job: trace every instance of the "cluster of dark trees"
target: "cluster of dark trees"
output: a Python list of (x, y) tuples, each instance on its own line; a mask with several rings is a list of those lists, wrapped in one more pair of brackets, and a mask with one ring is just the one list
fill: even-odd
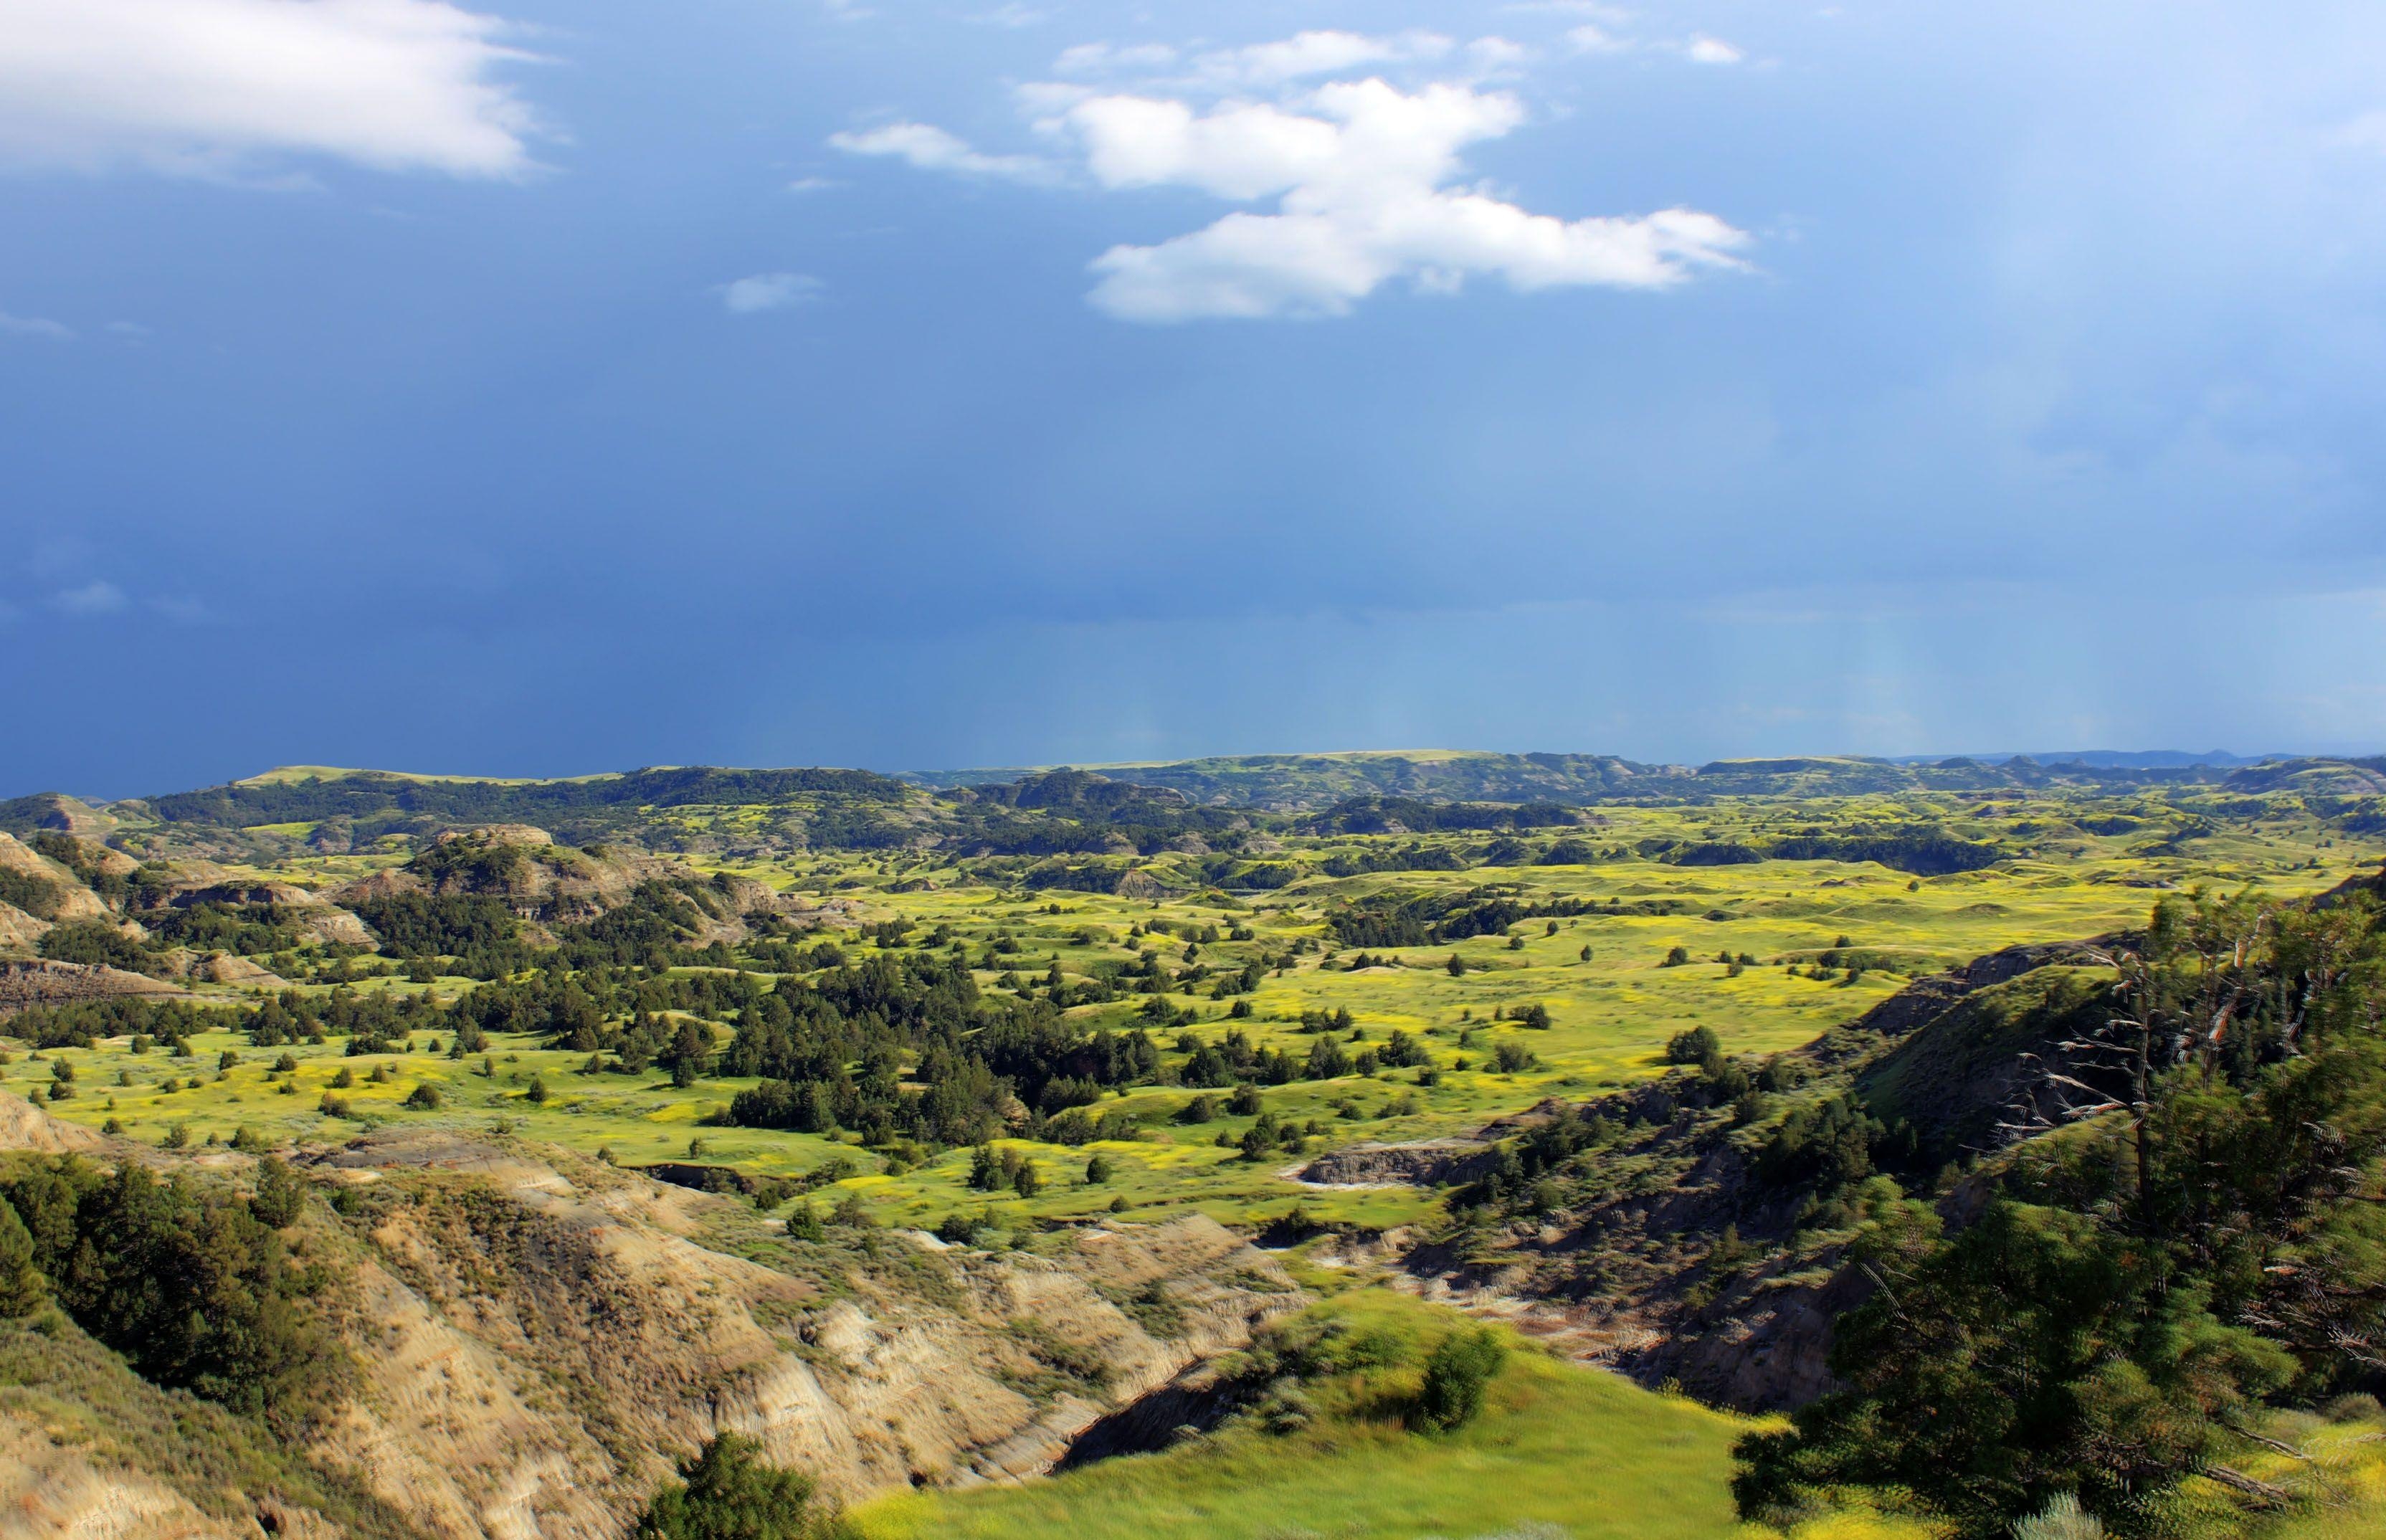
[(1820, 1195), (1834, 1195), (1882, 1170), (1912, 1175), (1922, 1153), (1916, 1130), (1904, 1118), (1884, 1120), (1869, 1112), (1852, 1095), (1843, 1094), (1795, 1107), (1758, 1151), (1753, 1169), (1759, 1181), (1777, 1187), (1812, 1186)]
[(1208, 1087), (1287, 1083), (1425, 1062), (1423, 1046), (1403, 1033), (1352, 1053), (1335, 1035), (1321, 1035), (1305, 1056), (1256, 1048), (1246, 1033), (1232, 1029), (1212, 1042), (1187, 1032), (1174, 1043), (1174, 1063), (1148, 1030), (1089, 1029), (1065, 1020), (1050, 999), (981, 995), (965, 965), (930, 956), (880, 954), (855, 968), (833, 970), (810, 980), (786, 976), (747, 1010), (719, 1064), (724, 1072), (762, 1077), (762, 1083), (735, 1096), (725, 1117), (733, 1124), (820, 1132), (858, 1131), (873, 1146), (909, 1142), (943, 1146), (981, 1142), (1009, 1129), (1063, 1143), (1123, 1135), (1128, 1125), (1086, 1114), (1107, 1096), (1131, 1086), (1178, 1083)]
[(1994, 845), (1964, 840), (1939, 831), (1925, 830), (1878, 833), (1815, 833), (1782, 836), (1756, 844), (1736, 841), (1684, 841), (1659, 839), (1642, 841), (1636, 848), (1644, 857), (1691, 867), (1756, 864), (1769, 859), (1828, 861), (1847, 863), (1874, 862), (1919, 876), (1935, 876), (1987, 869), (2006, 856)]
[(209, 901), (144, 912), (139, 917), (148, 934), (136, 941), (113, 921), (91, 918), (59, 923), (42, 936), (38, 955), (53, 960), (113, 967), (130, 971), (160, 971), (163, 956), (170, 951), (221, 952), (242, 957), (259, 957), (300, 948), (310, 943), (293, 911), (272, 904), (251, 905)]
[[(1745, 1514), (1783, 1513), (1834, 1487), (1901, 1488), (1969, 1537), (1998, 1536), (2055, 1498), (2075, 1497), (2113, 1534), (2159, 1528), (2165, 1494), (2199, 1474), (2266, 1506), (2292, 1500), (2235, 1471), (2266, 1408), (2322, 1408), (2339, 1396), (2386, 1389), (2386, 1367), (2373, 1346), (2386, 1332), (2386, 939), (2367, 901), (2304, 908), (2204, 897), (2159, 905), (2147, 934), (2111, 955), (2111, 983), (2091, 1019), (2048, 1023), (2064, 1057), (2040, 1101), (2018, 1104), (2007, 1116), (2042, 1130), (1986, 1172), (1973, 1202), (1948, 1211), (1877, 1175), (1884, 1131), (1857, 1104), (1837, 1097), (1791, 1119), (1759, 1161), (1785, 1178), (1855, 1185), (1868, 1216), (1854, 1258), (1877, 1292), (1840, 1322), (1830, 1364), (1843, 1387), (1796, 1413), (1790, 1427), (1743, 1439), (1735, 1490)], [(2067, 996), (2047, 1008), (2077, 1015)]]
[(1675, 901), (1601, 908), (1595, 900), (1581, 898), (1530, 900), (1492, 889), (1477, 888), (1456, 894), (1390, 895), (1331, 912), (1326, 919), (1341, 945), (1372, 948), (1433, 945), (1504, 933), (1509, 927), (1527, 919), (1564, 918), (1597, 913), (1669, 913), (1679, 906)]
[(292, 1267), (278, 1232), (299, 1217), (298, 1184), (278, 1161), (266, 1162), (257, 1196), (245, 1201), (224, 1186), (154, 1177), (139, 1161), (123, 1160), (110, 1172), (72, 1157), (20, 1160), (0, 1171), (0, 1315), (25, 1315), (51, 1300), (147, 1379), (251, 1413), (294, 1414), (333, 1371), (324, 1334), (306, 1302), (328, 1284), (319, 1269)]
[(158, 1001), (133, 996), (115, 996), (30, 1008), (10, 1018), (10, 1033), (43, 1049), (64, 1047), (88, 1048), (98, 1039), (126, 1035), (156, 1044), (177, 1045), (195, 1033), (245, 1023), (251, 1013), (237, 1007), (201, 1006), (183, 1001)]
[(1398, 831), (1415, 833), (1492, 831), (1509, 833), (1552, 827), (1577, 827), (1588, 820), (1577, 808), (1545, 800), (1520, 803), (1438, 802), (1402, 796), (1365, 795), (1346, 798), (1319, 812), (1297, 820), (1292, 827), (1300, 833), (1315, 834), (1376, 834)]
[[(505, 883), (506, 870), (454, 873), (433, 865), (431, 875), (454, 877), (456, 890), (394, 894), (358, 901), (353, 911), (383, 939), (383, 953), (400, 959), (443, 958), (454, 960), (449, 971), (475, 979), (501, 979), (536, 968), (584, 970), (637, 966), (651, 969), (727, 962), (727, 953), (692, 945), (705, 920), (727, 918), (731, 904), (724, 880), (654, 879), (642, 883), (622, 903), (596, 917), (560, 927), (553, 945), (528, 940), (514, 904), (485, 887)], [(523, 860), (520, 847), (497, 846), (469, 854), (502, 863), (504, 854)], [(421, 871), (439, 846), (410, 868)]]

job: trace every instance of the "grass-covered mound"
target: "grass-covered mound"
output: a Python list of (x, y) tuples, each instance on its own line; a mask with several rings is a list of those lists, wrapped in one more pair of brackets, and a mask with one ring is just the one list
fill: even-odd
[(1067, 1534), (1077, 1540), (1248, 1540), (1297, 1534), (1384, 1536), (1474, 1535), (1553, 1525), (1575, 1540), (1682, 1540), (1738, 1534), (1727, 1489), (1730, 1444), (1749, 1422), (1554, 1358), (1513, 1337), (1476, 1417), (1450, 1432), (1413, 1432), (1427, 1362), (1443, 1337), (1471, 1328), (1463, 1316), (1399, 1295), (1373, 1289), (1329, 1301), (1282, 1325), (1278, 1339), (1320, 1334), (1314, 1375), (1262, 1399), (1214, 1433), (1161, 1454), (1123, 1457), (1026, 1485), (902, 1496), (863, 1508), (854, 1516), (870, 1540), (1000, 1540)]

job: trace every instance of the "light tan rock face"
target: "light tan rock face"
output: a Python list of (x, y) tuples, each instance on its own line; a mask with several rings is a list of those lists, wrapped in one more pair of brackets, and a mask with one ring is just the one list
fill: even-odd
[(48, 913), (37, 913), (35, 917), (59, 922), (107, 917), (107, 906), (68, 868), (43, 856), (8, 833), (0, 833), (0, 870), (42, 885), (49, 895), (37, 908), (47, 908)]
[(0, 1093), (0, 1150), (22, 1150), (46, 1154), (97, 1151), (106, 1145), (102, 1136), (87, 1129), (54, 1117), (23, 1098), (8, 1093)]
[[(316, 1205), (293, 1240), (298, 1252), (335, 1270), (329, 1321), (352, 1366), (340, 1399), (288, 1452), (435, 1540), (621, 1540), (672, 1463), (722, 1430), (746, 1432), (848, 1500), (916, 1480), (962, 1485), (1046, 1471), (1104, 1413), (1203, 1358), (1242, 1346), (1257, 1323), (1302, 1302), (1275, 1261), (1208, 1220), (1047, 1236), (1038, 1255), (948, 1248), (921, 1234), (831, 1228), (828, 1244), (793, 1242), (745, 1203), (658, 1183), (559, 1152), (456, 1132), (375, 1132), (294, 1158), (321, 1191), (349, 1190), (348, 1216)], [(193, 1490), (194, 1477), (45, 1438), (7, 1421), (13, 1403), (0, 1399), (0, 1513), (31, 1515), (19, 1534), (333, 1540), (337, 1526), (283, 1492)], [(195, 1181), (248, 1181), (251, 1163), (234, 1152), (202, 1157), (123, 1145), (0, 1096), (0, 1147), (138, 1161)], [(126, 1389), (98, 1386), (79, 1414), (87, 1443)], [(1064, 1343), (1076, 1377), (1058, 1376), (1036, 1354)], [(1106, 1372), (1081, 1371), (1089, 1349)]]
[(210, 953), (194, 961), (185, 976), (216, 983), (245, 986), (255, 988), (280, 988), (285, 982), (262, 966), (249, 959), (223, 953)]
[(188, 993), (180, 987), (143, 975), (107, 967), (44, 960), (0, 961), (0, 1018), (28, 1007), (121, 995), (178, 996)]
[(38, 947), (40, 940), (52, 928), (50, 923), (4, 903), (0, 903), (0, 954), (31, 955)]
[[(314, 1158), (321, 1173), (370, 1190), (378, 1217), (356, 1276), (361, 1383), (313, 1452), (436, 1534), (525, 1540), (621, 1534), (673, 1459), (723, 1429), (757, 1435), (771, 1460), (808, 1471), (845, 1498), (918, 1481), (964, 1484), (1042, 1471), (1098, 1417), (1203, 1357), (1242, 1346), (1256, 1323), (1301, 1301), (1273, 1260), (1208, 1220), (1083, 1231), (1048, 1256), (972, 1253), (906, 1233), (835, 1232), (842, 1245), (792, 1244), (746, 1205), (580, 1161), (456, 1134), (375, 1134)], [(1034, 1349), (1055, 1339), (1097, 1351), (1108, 1379), (1032, 1397), (1018, 1387), (1052, 1379)], [(1174, 1334), (1156, 1337), (1119, 1307), (1155, 1283), (1182, 1318)]]
[(94, 1463), (82, 1448), (56, 1442), (39, 1426), (17, 1415), (0, 1412), (0, 1540), (257, 1540), (265, 1533), (254, 1524), (237, 1525), (204, 1514), (179, 1492), (143, 1474)]
[(55, 793), (39, 795), (31, 800), (43, 805), (40, 822), (43, 827), (96, 841), (103, 839), (118, 825), (118, 818), (72, 796)]

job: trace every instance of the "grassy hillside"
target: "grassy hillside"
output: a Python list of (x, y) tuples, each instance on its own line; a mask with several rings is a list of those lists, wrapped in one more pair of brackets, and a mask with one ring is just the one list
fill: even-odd
[(1426, 1352), (1465, 1319), (1379, 1289), (1350, 1295), (1317, 1308), (1309, 1320), (1368, 1342), (1371, 1356), (1397, 1361), (1325, 1377), (1308, 1384), (1309, 1424), (1279, 1434), (1247, 1420), (1168, 1454), (1121, 1459), (1024, 1486), (892, 1497), (856, 1514), (869, 1540), (1021, 1540), (1066, 1534), (1084, 1540), (1256, 1540), (1295, 1534), (1401, 1540), (1432, 1535), (1561, 1533), (1576, 1540), (1709, 1540), (1739, 1533), (1726, 1488), (1731, 1444), (1744, 1421), (1554, 1359), (1515, 1341), (1478, 1421), (1448, 1434), (1415, 1434), (1402, 1424)]

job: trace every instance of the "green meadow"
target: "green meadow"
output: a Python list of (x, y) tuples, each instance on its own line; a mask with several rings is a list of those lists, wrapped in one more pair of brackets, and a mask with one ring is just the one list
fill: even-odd
[[(1139, 1137), (1076, 1148), (1013, 1141), (1045, 1179), (1035, 1197), (991, 1199), (968, 1188), (969, 1150), (948, 1150), (908, 1171), (832, 1136), (715, 1125), (711, 1121), (750, 1080), (621, 1074), (530, 1036), (496, 1035), (486, 1054), (453, 1058), (428, 1034), (402, 1052), (347, 1057), (343, 1041), (258, 1049), (229, 1032), (197, 1034), (183, 1059), (120, 1039), (9, 1058), (0, 1084), (45, 1097), (69, 1065), (71, 1096), (44, 1103), (58, 1115), (149, 1141), (338, 1141), (371, 1126), (497, 1128), (633, 1165), (693, 1160), (765, 1176), (801, 1176), (842, 1158), (851, 1171), (823, 1200), (854, 1197), (885, 1223), (928, 1227), (958, 1210), (1010, 1223), (1110, 1213), (1149, 1219), (1191, 1209), (1246, 1224), (1303, 1204), (1318, 1219), (1375, 1228), (1425, 1218), (1437, 1196), (1414, 1187), (1324, 1188), (1295, 1179), (1305, 1160), (1339, 1146), (1463, 1135), (1549, 1097), (1583, 1098), (1662, 1071), (1667, 1039), (1706, 1026), (1736, 1055), (1785, 1050), (1854, 1017), (1918, 976), (2011, 945), (2089, 937), (2139, 922), (2160, 892), (2202, 883), (2296, 895), (2324, 888), (2379, 858), (2379, 845), (2332, 833), (2287, 804), (2269, 817), (2216, 821), (2191, 843), (2085, 833), (2076, 803), (2012, 796), (1919, 810), (1908, 800), (1752, 801), (1693, 808), (1615, 808), (1589, 838), (1603, 858), (1590, 864), (1313, 875), (1269, 891), (1196, 890), (1155, 900), (1071, 891), (1026, 892), (962, 859), (920, 853), (689, 858), (695, 864), (860, 905), (863, 920), (901, 919), (967, 945), (987, 992), (1090, 977), (1143, 955), (1222, 971), (1273, 958), (1239, 1020), (1205, 988), (1074, 1008), (1072, 1019), (1124, 1028), (1145, 1023), (1153, 1000), (1190, 1021), (1150, 1029), (1169, 1047), (1243, 1032), (1258, 1048), (1306, 1054), (1303, 1011), (1348, 1010), (1363, 1047), (1404, 1032), (1423, 1047), (1427, 1065), (1266, 1088), (1264, 1111), (1311, 1131), (1301, 1148), (1248, 1160), (1232, 1146), (1253, 1120), (1224, 1115), (1181, 1121), (1199, 1093), (1176, 1086), (1135, 1087), (1092, 1109), (1134, 1117)], [(1920, 877), (1869, 862), (1795, 860), (1687, 867), (1636, 853), (1645, 843), (1871, 827), (1922, 816), (2009, 855), (1988, 870)], [(1526, 905), (1589, 907), (1446, 945), (1364, 949), (1337, 945), (1328, 918), (1353, 903), (1488, 889)], [(1477, 840), (1349, 835), (1291, 842), (1288, 858), (1308, 859), (1403, 843), (1479, 855)], [(331, 882), (399, 861), (371, 854), (283, 862), (272, 874)], [(417, 985), (382, 975), (348, 987), (456, 995), (473, 986), (458, 977)], [(2157, 808), (2140, 799), (2097, 805), (2108, 818), (2150, 824)], [(879, 949), (859, 925), (828, 933), (854, 957)], [(1833, 951), (1857, 958), (1861, 970), (1819, 965)], [(1084, 1179), (1095, 1154), (1111, 1167), (1101, 1184)], [(1533, 1006), (1547, 1013), (1546, 1030), (1515, 1020)]]

